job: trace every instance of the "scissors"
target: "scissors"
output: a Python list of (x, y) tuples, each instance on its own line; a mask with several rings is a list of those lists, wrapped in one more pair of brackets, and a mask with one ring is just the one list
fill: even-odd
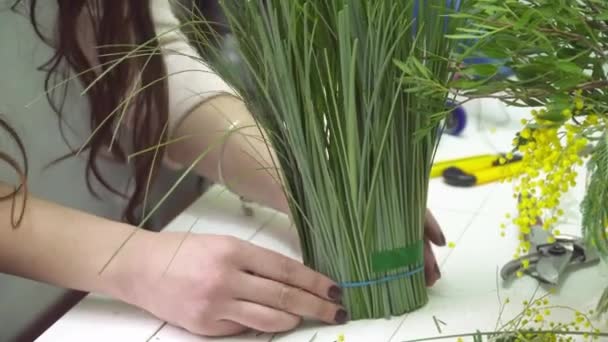
[[(544, 230), (541, 225), (536, 225), (531, 229), (531, 233), (528, 237), (532, 247), (532, 252), (520, 258), (511, 261), (502, 267), (501, 273), (501, 277), (505, 280), (511, 279), (516, 273), (520, 271), (536, 279), (542, 283), (554, 286), (558, 285), (561, 275), (566, 271), (575, 267), (581, 267), (593, 265), (599, 262), (599, 255), (596, 250), (587, 246), (580, 237), (568, 235), (562, 235), (554, 236), (555, 242), (551, 243), (547, 243), (550, 236), (550, 232)], [(522, 265), (525, 260), (529, 260), (529, 267), (524, 269)]]

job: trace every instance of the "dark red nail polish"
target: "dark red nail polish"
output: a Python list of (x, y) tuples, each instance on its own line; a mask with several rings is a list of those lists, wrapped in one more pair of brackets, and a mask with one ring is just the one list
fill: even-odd
[(334, 285), (332, 286), (331, 286), (328, 292), (328, 297), (333, 300), (336, 301), (340, 301), (342, 297), (342, 291), (338, 286)]
[(341, 325), (346, 323), (348, 319), (348, 315), (346, 311), (343, 309), (341, 309), (337, 311), (335, 317), (335, 321), (336, 323)]

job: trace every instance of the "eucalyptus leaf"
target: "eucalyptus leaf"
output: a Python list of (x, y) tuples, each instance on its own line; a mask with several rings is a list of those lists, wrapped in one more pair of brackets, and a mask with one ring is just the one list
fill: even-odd
[(558, 69), (567, 73), (579, 75), (583, 73), (583, 71), (576, 63), (565, 61), (560, 61), (554, 64)]
[(490, 77), (496, 75), (496, 74), (499, 70), (499, 66), (492, 64), (477, 64), (473, 65), (468, 68), (469, 70), (472, 74), (484, 77)]
[(449, 83), (450, 87), (457, 89), (463, 90), (476, 89), (481, 86), (487, 81), (483, 80), (472, 80), (464, 78), (460, 78)]

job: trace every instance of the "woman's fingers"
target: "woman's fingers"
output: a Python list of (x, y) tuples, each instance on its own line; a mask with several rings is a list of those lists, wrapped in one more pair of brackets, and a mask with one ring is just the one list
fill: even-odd
[(431, 212), (427, 209), (425, 217), (425, 244), (424, 248), (425, 270), (425, 274), (427, 286), (433, 286), (441, 277), (441, 273), (430, 242), (432, 242), (438, 246), (445, 246), (447, 243), (444, 235), (437, 221)]
[(255, 303), (235, 300), (228, 303), (224, 309), (226, 313), (225, 319), (261, 332), (270, 333), (277, 333), (289, 331), (295, 328), (300, 324), (301, 320), (298, 316)]
[(284, 284), (301, 289), (326, 300), (337, 302), (341, 300), (342, 292), (337, 284), (327, 277), (307, 267), (301, 263), (295, 260), (278, 253), (252, 245), (244, 245), (240, 262), (244, 270), (278, 282)]
[(436, 259), (429, 241), (425, 241), (424, 252), (425, 275), (426, 281), (427, 286), (431, 287), (441, 278), (441, 274)]
[(336, 303), (324, 299), (298, 288), (272, 280), (263, 278), (253, 275), (242, 273), (242, 279), (236, 283), (243, 284), (247, 284), (247, 286), (237, 286), (236, 292), (239, 299), (257, 303), (279, 310), (287, 312), (301, 317), (308, 318), (324, 322), (328, 324), (342, 324), (346, 322), (347, 318), (347, 314), (345, 310)]
[(446, 240), (444, 234), (443, 234), (440, 226), (435, 218), (429, 210), (427, 209), (425, 217), (425, 237), (436, 245), (442, 247), (446, 245)]

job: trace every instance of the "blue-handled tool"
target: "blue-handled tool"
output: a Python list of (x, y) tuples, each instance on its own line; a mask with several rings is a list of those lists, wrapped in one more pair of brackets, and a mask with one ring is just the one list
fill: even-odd
[(451, 107), (452, 109), (450, 113), (446, 118), (444, 130), (445, 133), (450, 135), (457, 136), (461, 134), (464, 130), (467, 124), (467, 114), (464, 108), (461, 106), (456, 105), (451, 102), (448, 102), (448, 107)]

